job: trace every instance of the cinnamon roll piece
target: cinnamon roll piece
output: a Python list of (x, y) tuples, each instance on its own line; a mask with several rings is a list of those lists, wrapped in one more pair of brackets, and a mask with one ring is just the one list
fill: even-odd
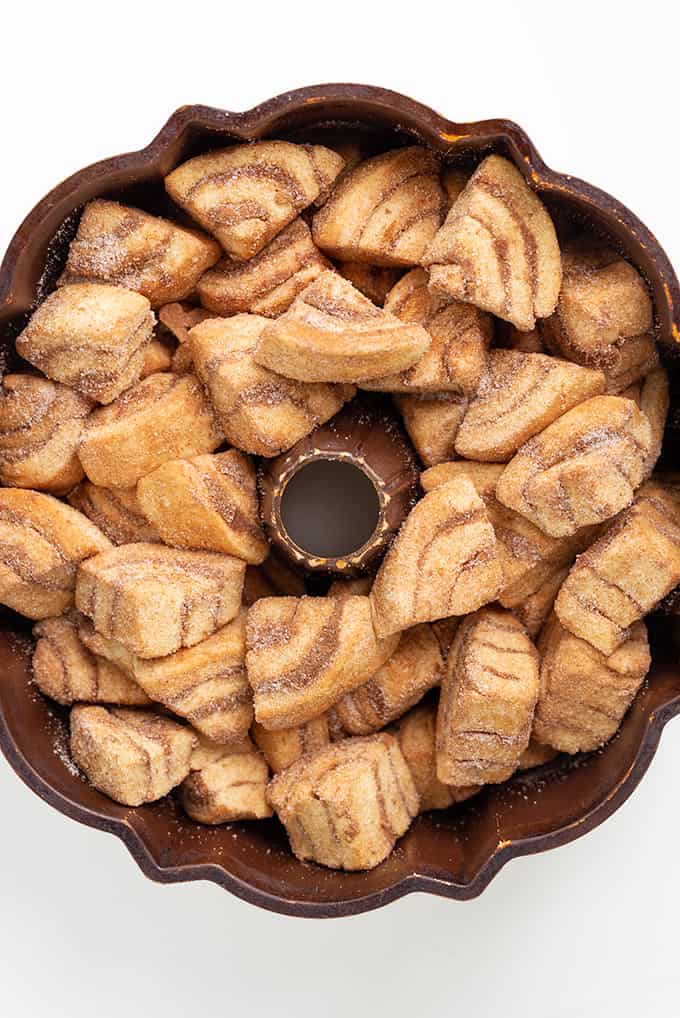
[(243, 601), (244, 605), (248, 607), (261, 598), (279, 596), (289, 596), (298, 597), (303, 595), (306, 591), (304, 580), (296, 570), (291, 567), (285, 559), (277, 554), (274, 550), (270, 550), (268, 557), (258, 566), (248, 565), (246, 571), (244, 584)]
[(119, 545), (144, 542), (159, 542), (160, 538), (158, 531), (145, 515), (139, 502), (135, 488), (103, 488), (85, 480), (69, 493), (68, 502), (90, 519), (106, 536), (114, 544)]
[(214, 317), (213, 313), (203, 308), (194, 306), (185, 302), (172, 302), (161, 307), (158, 312), (158, 317), (160, 325), (165, 331), (179, 343), (180, 347), (188, 344), (189, 332), (193, 327), (210, 318)]
[(437, 778), (446, 784), (464, 785), (502, 782), (512, 775), (529, 743), (532, 721), (539, 688), (539, 662), (536, 650), (520, 623), (506, 610), (485, 608), (467, 618), (461, 623), (449, 656), (447, 674), (442, 685), (436, 725)]
[(561, 257), (554, 225), (540, 199), (531, 189), (518, 169), (506, 159), (497, 155), (489, 155), (478, 167), (448, 213), (446, 220), (424, 254), (422, 264), (429, 268), (431, 289), (436, 292), (471, 303), (510, 322), (519, 330), (528, 331), (534, 328), (536, 320), (552, 314), (557, 303), (561, 282)]
[(300, 381), (313, 382), (358, 382), (404, 370), (414, 365), (430, 346), (430, 336), (422, 326), (403, 322), (394, 315), (377, 307), (346, 280), (330, 270), (323, 273), (299, 294), (287, 312), (264, 328), (254, 357), (258, 364)]
[(174, 351), (165, 343), (158, 339), (154, 339), (147, 345), (144, 362), (140, 374), (140, 380), (145, 378), (150, 375), (171, 370)]
[(487, 353), (493, 334), (492, 317), (470, 305), (437, 296), (428, 289), (428, 277), (423, 269), (414, 269), (405, 275), (388, 294), (383, 308), (405, 322), (422, 325), (432, 338), (429, 348), (413, 366), (401, 372), (365, 382), (363, 387), (371, 390), (425, 394), (449, 391), (458, 392), (468, 396), (475, 393), (486, 367)]
[(419, 800), (409, 769), (394, 737), (385, 732), (373, 736), (342, 740), (305, 757), (273, 779), (268, 788), (268, 799), (286, 828), (293, 853), (301, 860), (311, 860), (326, 866), (348, 870), (364, 870), (374, 868), (389, 855), (399, 837), (405, 833), (419, 809)]
[(613, 653), (606, 655), (564, 629), (553, 615), (542, 632), (538, 645), (541, 656), (540, 690), (533, 722), (533, 731), (536, 738), (560, 751), (572, 753), (593, 751), (609, 741), (617, 731), (648, 671), (651, 661), (646, 627), (643, 621), (635, 622), (627, 632), (626, 638)]
[(448, 393), (429, 397), (402, 395), (396, 395), (394, 401), (403, 418), (405, 428), (420, 458), (425, 466), (432, 466), (452, 459), (455, 455), (455, 443), (458, 430), (467, 410), (468, 400), (459, 394)]
[(639, 395), (636, 401), (650, 423), (652, 439), (650, 451), (647, 457), (644, 470), (645, 478), (651, 476), (661, 452), (663, 442), (665, 425), (670, 405), (669, 382), (667, 374), (664, 367), (660, 366), (647, 375), (641, 385)]
[(253, 143), (232, 146), (195, 157), (180, 165), (165, 178), (165, 186), (171, 197), (221, 243), (227, 254), (240, 261), (252, 258), (302, 211), (328, 190), (343, 168), (344, 160), (336, 152), (319, 145), (299, 145), (283, 141), (260, 141)]
[(24, 489), (2, 489), (0, 493), (0, 602), (34, 620), (60, 615), (73, 604), (77, 568), (81, 562), (111, 546), (102, 532), (81, 513), (48, 495)]
[(472, 460), (498, 462), (507, 462), (524, 442), (542, 430), (565, 412), (584, 400), (602, 393), (605, 387), (605, 376), (598, 370), (593, 370), (540, 354), (533, 354), (512, 350), (495, 349), (490, 352), (487, 370), (458, 430), (454, 447), (459, 456)]
[(146, 297), (123, 288), (95, 283), (79, 283), (65, 286), (49, 295), (37, 309), (16, 341), (16, 348), (19, 354), (53, 380), (70, 386), (82, 395), (103, 404), (110, 403), (140, 377), (155, 320)]
[(127, 806), (137, 806), (163, 798), (188, 775), (190, 758), (196, 740), (191, 730), (153, 712), (128, 708), (77, 705), (72, 708), (70, 716), (72, 758), (94, 787), (115, 801)]
[(376, 305), (383, 306), (387, 296), (402, 275), (403, 269), (377, 266), (357, 261), (341, 261), (338, 265), (338, 272), (358, 290)]
[(41, 692), (63, 705), (70, 705), (79, 701), (127, 706), (141, 706), (150, 704), (149, 698), (140, 687), (119, 668), (105, 658), (90, 652), (80, 639), (76, 621), (70, 615), (42, 620), (32, 628), (37, 642), (33, 653), (32, 664), (33, 680)]
[(555, 602), (555, 612), (563, 627), (608, 657), (629, 638), (629, 627), (644, 617), (680, 582), (680, 503), (675, 492), (663, 484), (648, 480), (638, 491), (633, 502), (586, 552), (580, 555), (563, 584)]
[(217, 454), (169, 461), (141, 479), (137, 486), (137, 495), (142, 511), (158, 531), (163, 542), (174, 547), (213, 550), (233, 555), (255, 565), (267, 558), (269, 547), (261, 528), (254, 466), (245, 454), (233, 449)]
[(212, 452), (223, 440), (202, 387), (194, 376), (161, 373), (150, 376), (124, 393), (113, 404), (98, 409), (91, 414), (83, 431), (78, 455), (88, 478), (93, 484), (115, 488), (131, 488), (142, 477), (169, 460)]
[(200, 642), (231, 620), (239, 611), (246, 563), (233, 557), (210, 552), (173, 549), (157, 544), (138, 543), (119, 546), (95, 556), (83, 564), (78, 573), (75, 598), (78, 609), (92, 620), (95, 629), (103, 635), (119, 641), (135, 655), (142, 658), (162, 657)]
[(224, 317), (243, 312), (247, 312), (273, 318), (285, 312), (299, 292), (331, 266), (314, 245), (309, 228), (303, 220), (298, 217), (255, 256), (247, 262), (240, 262), (225, 258), (203, 275), (198, 286), (198, 293), (202, 304), (213, 313)]
[(374, 634), (369, 599), (364, 596), (344, 597), (262, 598), (249, 609), (247, 624), (247, 664), (248, 679), (253, 690), (256, 720), (265, 728), (275, 730), (292, 728), (318, 717), (345, 693), (367, 681), (396, 649), (399, 635), (380, 640)]
[(439, 180), (439, 160), (436, 154), (422, 147), (414, 146), (385, 153), (363, 161), (339, 180), (324, 205), (313, 219), (313, 237), (317, 246), (335, 258), (386, 266), (416, 266), (443, 221), (448, 201)]
[(182, 783), (180, 790), (180, 800), (184, 809), (190, 818), (200, 823), (212, 825), (242, 820), (264, 819), (273, 815), (273, 811), (267, 800), (266, 793), (269, 777), (269, 770), (263, 756), (251, 747), (227, 753), (218, 760), (199, 770), (193, 771)]
[(329, 744), (330, 740), (328, 719), (325, 714), (302, 725), (275, 731), (268, 730), (256, 722), (252, 728), (253, 738), (273, 773), (277, 773), (286, 769), (303, 757)]
[(93, 403), (67, 387), (41, 377), (25, 374), (8, 374), (3, 378), (0, 396), (0, 480), (3, 485), (37, 489), (60, 495), (69, 491), (84, 475), (76, 453), (84, 420), (92, 409)]
[(468, 479), (462, 477), (441, 486), (428, 494), (412, 509), (378, 571), (370, 596), (378, 637), (385, 637), (419, 623), (468, 613), (495, 599), (502, 587), (502, 574), (496, 539), (483, 502)]
[(219, 245), (211, 238), (197, 231), (184, 228), (171, 221), (110, 200), (96, 199), (85, 205), (76, 235), (70, 245), (66, 265), (58, 285), (80, 282), (100, 282), (113, 284), (141, 293), (155, 309), (168, 302), (182, 300), (193, 292), (201, 275), (220, 258), (222, 252)]
[(214, 406), (222, 433), (233, 446), (253, 454), (272, 457), (292, 447), (295, 443), (334, 416), (356, 391), (350, 385), (304, 384), (285, 377), (256, 363), (255, 356), (261, 335), (268, 322), (264, 317), (252, 315), (238, 315), (227, 319), (215, 319), (202, 323), (191, 330), (190, 345), (196, 372), (203, 383)]

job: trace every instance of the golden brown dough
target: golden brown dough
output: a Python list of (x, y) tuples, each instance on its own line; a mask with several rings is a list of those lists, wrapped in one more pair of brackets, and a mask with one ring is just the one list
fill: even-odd
[[(542, 743), (532, 736), (526, 750), (521, 755), (518, 767), (518, 771), (522, 772), (528, 770), (541, 766), (555, 759), (559, 754), (557, 750), (550, 746)], [(533, 717), (535, 721), (536, 713)]]
[(287, 312), (263, 329), (254, 357), (258, 364), (297, 380), (309, 382), (358, 382), (408, 368), (417, 362), (431, 344), (430, 336), (422, 326), (403, 322), (394, 315), (377, 307), (345, 279), (329, 269), (299, 294)]
[(169, 195), (198, 222), (219, 240), (228, 255), (240, 260), (252, 258), (303, 210), (328, 190), (343, 168), (344, 159), (332, 150), (319, 145), (298, 145), (283, 141), (261, 141), (251, 144), (235, 145), (198, 156), (180, 165), (164, 179)]
[(272, 732), (256, 722), (252, 728), (253, 738), (273, 773), (277, 773), (286, 769), (304, 756), (329, 744), (330, 740), (328, 719), (325, 714), (302, 725)]
[(420, 458), (427, 467), (452, 459), (455, 455), (455, 443), (458, 430), (467, 410), (468, 400), (458, 394), (448, 393), (430, 398), (417, 396), (395, 396), (394, 402), (402, 415), (405, 427)]
[(597, 396), (580, 404), (566, 413), (521, 447), (502, 473), (496, 486), (496, 497), (505, 505), (524, 516), (547, 534), (556, 537), (568, 537), (584, 526), (598, 524), (612, 517), (631, 503), (636, 489), (642, 481), (652, 445), (651, 429), (647, 418), (631, 400), (613, 396)]
[(605, 656), (587, 642), (574, 636), (562, 627), (553, 615), (544, 628), (538, 646), (541, 657), (540, 690), (533, 723), (533, 731), (536, 738), (561, 751), (573, 753), (595, 750), (608, 741), (618, 729), (624, 716), (647, 674), (651, 661), (645, 624), (640, 621), (631, 626), (623, 643), (610, 656)]
[(320, 716), (345, 693), (367, 681), (396, 649), (399, 636), (378, 640), (373, 629), (369, 599), (363, 595), (344, 598), (300, 597), (280, 597), (260, 599), (249, 609), (247, 623), (247, 665), (248, 679), (253, 690), (256, 720), (265, 728), (277, 730), (295, 727)]
[(442, 684), (437, 720), (437, 777), (446, 784), (461, 785), (496, 783), (506, 780), (518, 767), (521, 755), (528, 746), (539, 681), (538, 654), (522, 626), (507, 610), (486, 608), (465, 619), (460, 626), (449, 655), (446, 678)]
[(165, 343), (158, 339), (154, 339), (146, 346), (145, 358), (140, 375), (140, 379), (144, 379), (150, 375), (171, 370), (174, 351)]
[(609, 394), (618, 394), (633, 384), (639, 381), (659, 365), (659, 357), (657, 347), (652, 333), (628, 339), (615, 348), (616, 358), (612, 366), (602, 368), (606, 381), (605, 392)]
[(190, 331), (193, 327), (208, 319), (214, 317), (213, 313), (201, 307), (197, 307), (185, 302), (172, 302), (161, 307), (158, 312), (159, 323), (166, 335), (173, 337), (179, 343), (180, 348), (187, 345)]
[(362, 870), (374, 868), (388, 856), (397, 840), (408, 828), (419, 807), (418, 797), (411, 774), (394, 737), (385, 732), (369, 737), (343, 740), (305, 757), (273, 779), (268, 788), (268, 799), (286, 828), (293, 852), (297, 858), (344, 870)]
[(387, 295), (397, 282), (402, 274), (403, 270), (399, 268), (383, 267), (356, 261), (341, 261), (337, 267), (341, 275), (376, 305), (383, 306)]
[(85, 515), (116, 545), (145, 542), (159, 542), (160, 538), (158, 532), (144, 514), (138, 500), (135, 488), (103, 488), (85, 480), (69, 493), (68, 502)]
[(510, 608), (515, 616), (523, 625), (532, 639), (537, 637), (553, 608), (555, 600), (560, 589), (569, 572), (570, 565), (553, 568), (544, 579), (533, 585), (534, 589), (527, 593), (523, 593), (516, 603), (509, 603), (510, 598), (504, 598), (504, 606)]
[(439, 160), (435, 154), (422, 147), (410, 147), (385, 153), (364, 161), (340, 179), (323, 207), (313, 218), (313, 235), (316, 245), (335, 258), (386, 266), (406, 266), (418, 264), (427, 246), (443, 221), (447, 206), (446, 197), (439, 180)]
[(434, 291), (471, 303), (512, 323), (519, 330), (528, 331), (534, 328), (536, 319), (551, 315), (556, 306), (561, 282), (561, 257), (554, 226), (540, 199), (530, 188), (517, 168), (505, 158), (492, 154), (483, 160), (450, 210), (446, 220), (425, 253), (421, 263), (430, 269), (430, 285)]
[(183, 808), (192, 819), (200, 823), (213, 825), (239, 820), (261, 819), (272, 816), (273, 812), (266, 798), (269, 770), (261, 754), (251, 750), (227, 753), (221, 759), (191, 773), (181, 784), (180, 797)]
[(334, 710), (344, 730), (351, 735), (365, 735), (377, 731), (403, 714), (422, 699), (425, 693), (443, 679), (444, 664), (438, 639), (430, 625), (424, 623), (404, 632), (395, 651), (367, 682), (341, 697), (334, 706)]
[(611, 655), (629, 637), (628, 628), (649, 613), (680, 581), (680, 504), (670, 489), (658, 483), (646, 482), (639, 490), (633, 503), (576, 562), (562, 586), (555, 602), (556, 614), (564, 627), (606, 655)]
[(422, 325), (432, 338), (429, 348), (413, 366), (401, 372), (365, 382), (363, 387), (371, 390), (425, 394), (450, 391), (471, 395), (476, 391), (486, 366), (488, 349), (493, 335), (493, 325), (490, 316), (470, 305), (434, 295), (429, 290), (427, 273), (421, 269), (414, 269), (403, 277), (389, 293), (384, 308), (404, 322)]
[(111, 402), (140, 377), (155, 321), (149, 302), (145, 297), (124, 288), (93, 283), (84, 283), (65, 286), (49, 295), (32, 315), (28, 324), (16, 340), (16, 348), (19, 354), (53, 380), (69, 385), (82, 395), (104, 404)]
[(243, 602), (245, 606), (250, 606), (257, 600), (264, 597), (285, 596), (300, 597), (306, 592), (305, 583), (301, 576), (280, 556), (271, 549), (268, 557), (258, 566), (249, 565), (246, 570), (243, 595)]
[(148, 298), (153, 308), (168, 302), (181, 300), (192, 293), (201, 275), (220, 258), (221, 249), (213, 239), (197, 231), (181, 227), (171, 221), (113, 201), (98, 199), (88, 203), (84, 208), (76, 236), (70, 245), (65, 268), (58, 285), (91, 281), (114, 284), (137, 292)]
[(645, 464), (645, 479), (650, 476), (656, 464), (662, 449), (664, 430), (670, 404), (669, 386), (668, 377), (664, 368), (660, 366), (648, 374), (642, 383), (638, 404), (649, 421), (652, 437), (651, 448)]
[(94, 787), (121, 804), (135, 806), (160, 799), (182, 782), (189, 772), (189, 762), (196, 739), (191, 730), (149, 711), (121, 708), (77, 705), (72, 708), (70, 717), (72, 758)]
[(191, 329), (190, 345), (196, 371), (212, 400), (222, 432), (231, 444), (249, 453), (270, 457), (288, 449), (315, 428), (329, 420), (355, 392), (354, 387), (346, 385), (302, 384), (258, 365), (253, 358), (262, 332), (268, 322), (264, 317), (252, 315), (238, 315), (227, 319), (214, 319)]
[(122, 643), (136, 656), (144, 658), (162, 657), (200, 642), (231, 620), (239, 612), (245, 568), (245, 562), (230, 556), (210, 552), (173, 549), (157, 544), (140, 543), (124, 545), (99, 554), (83, 563), (78, 573), (75, 598), (78, 609), (91, 619), (98, 632)]
[(518, 351), (497, 349), (490, 352), (487, 372), (482, 379), (478, 392), (470, 404), (458, 431), (455, 444), (456, 451), (460, 456), (473, 460), (507, 462), (521, 445), (575, 405), (604, 391), (605, 380), (602, 372), (585, 368), (541, 354), (529, 354)]
[(59, 496), (66, 493), (83, 477), (83, 471), (76, 453), (84, 419), (92, 408), (93, 403), (72, 390), (48, 379), (26, 374), (8, 374), (3, 378), (0, 396), (0, 480), (3, 485), (43, 490)]
[(134, 486), (139, 479), (168, 460), (212, 452), (222, 441), (211, 407), (200, 384), (192, 375), (179, 376), (171, 373), (161, 373), (150, 376), (126, 392), (108, 407), (99, 408), (91, 414), (84, 429), (79, 450), (79, 457), (89, 481), (105, 487), (126, 488)]
[(214, 742), (195, 730), (193, 730), (196, 737), (196, 744), (191, 754), (190, 763), (190, 771), (199, 771), (216, 762), (230, 753), (243, 752), (253, 752), (255, 748), (248, 735), (240, 741), (227, 744)]
[(217, 454), (169, 461), (138, 481), (137, 494), (142, 511), (157, 529), (163, 542), (174, 547), (213, 550), (232, 555), (254, 564), (261, 563), (267, 556), (269, 548), (261, 528), (254, 466), (245, 454), (233, 449)]
[(77, 567), (82, 561), (111, 547), (109, 541), (85, 516), (49, 495), (23, 489), (2, 489), (0, 493), (0, 602), (32, 619), (41, 619), (59, 615), (73, 604)]
[(471, 172), (453, 166), (443, 168), (441, 176), (441, 182), (446, 195), (449, 209), (461, 195), (470, 179)]
[(444, 809), (470, 798), (480, 790), (480, 785), (459, 786), (445, 785), (436, 776), (436, 752), (435, 743), (437, 706), (432, 704), (424, 704), (415, 707), (396, 723), (393, 732), (398, 741), (403, 755), (409, 768), (420, 799), (420, 812)]
[(216, 744), (232, 744), (246, 737), (253, 718), (252, 699), (245, 672), (245, 616), (241, 614), (195, 645), (152, 660), (145, 660), (135, 655), (121, 641), (97, 633), (89, 620), (83, 618), (79, 626), (79, 635), (87, 648), (111, 661), (137, 683), (153, 701), (162, 704), (174, 713), (190, 722), (196, 731)]
[(501, 588), (502, 576), (495, 536), (483, 502), (468, 479), (462, 477), (438, 488), (424, 497), (409, 514), (378, 572), (370, 595), (377, 634), (382, 637), (422, 622), (468, 613), (495, 599)]
[(203, 275), (198, 286), (198, 294), (203, 306), (220, 316), (227, 316), (243, 312), (249, 312), (267, 317), (276, 317), (286, 310), (300, 291), (331, 265), (315, 247), (307, 224), (298, 217), (248, 262), (238, 262), (225, 258)]
[(37, 642), (32, 657), (32, 669), (34, 682), (43, 693), (64, 706), (78, 701), (135, 706), (147, 705), (151, 702), (142, 689), (114, 664), (104, 658), (91, 653), (79, 638), (77, 624), (69, 615), (39, 621), (32, 630)]

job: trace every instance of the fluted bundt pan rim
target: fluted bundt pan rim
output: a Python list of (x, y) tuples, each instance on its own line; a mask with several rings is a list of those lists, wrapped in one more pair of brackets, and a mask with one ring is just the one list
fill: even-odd
[[(389, 861), (367, 874), (339, 874), (288, 859), (277, 835), (267, 848), (267, 837), (246, 824), (195, 836), (195, 849), (185, 822), (166, 804), (130, 810), (111, 802), (69, 771), (43, 730), (40, 739), (29, 739), (26, 734), (37, 717), (45, 729), (53, 723), (64, 738), (60, 720), (28, 681), (28, 658), (11, 616), (0, 634), (0, 747), (15, 771), (35, 793), (67, 816), (120, 837), (146, 875), (161, 882), (209, 879), (250, 902), (277, 912), (300, 916), (343, 916), (370, 910), (417, 890), (463, 900), (478, 895), (508, 860), (564, 844), (595, 828), (622, 804), (642, 778), (654, 754), (664, 724), (680, 711), (680, 671), (665, 664), (665, 648), (616, 739), (602, 752), (585, 761), (575, 760), (561, 780), (550, 782), (551, 764), (527, 777), (514, 778), (507, 788), (493, 788), (458, 808), (458, 814), (419, 818)], [(284, 134), (330, 122), (358, 123), (397, 132), (400, 142), (409, 137), (454, 156), (497, 150), (509, 155), (543, 197), (568, 202), (577, 212), (608, 233), (646, 277), (654, 295), (657, 337), (666, 350), (680, 343), (680, 291), (674, 271), (656, 239), (632, 213), (606, 193), (578, 179), (549, 170), (523, 130), (506, 119), (458, 125), (410, 98), (383, 89), (349, 84), (317, 85), (283, 94), (241, 114), (198, 105), (178, 109), (145, 149), (97, 162), (61, 182), (29, 213), (12, 240), (0, 268), (0, 326), (11, 336), (11, 323), (27, 313), (40, 297), (50, 243), (68, 216), (93, 196), (115, 192), (135, 182), (159, 178), (181, 159), (199, 135), (209, 141), (244, 140)], [(528, 793), (545, 795), (558, 806), (551, 822), (537, 820), (537, 799), (531, 802)], [(196, 859), (212, 844), (223, 846), (209, 861)], [(226, 836), (235, 838), (232, 857), (226, 859)], [(178, 830), (181, 846), (189, 846), (181, 859), (177, 857)], [(287, 882), (275, 877), (277, 870), (289, 874)], [(272, 820), (258, 830), (274, 831)]]

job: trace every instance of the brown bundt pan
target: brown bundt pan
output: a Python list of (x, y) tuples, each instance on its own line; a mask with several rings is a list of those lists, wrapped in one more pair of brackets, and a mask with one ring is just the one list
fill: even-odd
[[(603, 821), (629, 796), (649, 766), (664, 724), (680, 710), (680, 670), (676, 663), (676, 616), (662, 613), (652, 620), (653, 668), (616, 738), (600, 752), (555, 763), (485, 791), (469, 802), (446, 812), (420, 816), (388, 861), (368, 873), (342, 873), (295, 861), (276, 820), (205, 829), (189, 821), (170, 799), (134, 810), (117, 805), (90, 787), (68, 762), (65, 716), (42, 697), (30, 683), (30, 630), (27, 623), (8, 611), (0, 619), (0, 747), (17, 773), (36, 793), (67, 816), (120, 837), (147, 876), (162, 882), (208, 879), (258, 906), (298, 916), (341, 916), (372, 909), (416, 890), (459, 899), (476, 897), (509, 859), (555, 847), (577, 838)], [(38, 299), (53, 285), (82, 205), (95, 196), (115, 196), (156, 212), (166, 208), (161, 178), (186, 157), (215, 146), (269, 137), (314, 138), (349, 127), (362, 132), (375, 150), (416, 142), (432, 147), (452, 161), (476, 162), (484, 152), (497, 151), (512, 159), (556, 216), (579, 220), (608, 237), (645, 276), (654, 296), (658, 339), (672, 366), (674, 348), (679, 344), (680, 294), (675, 274), (658, 242), (638, 219), (609, 195), (575, 178), (548, 170), (524, 131), (504, 119), (459, 125), (406, 97), (377, 88), (336, 83), (285, 93), (243, 114), (196, 106), (180, 108), (145, 150), (104, 160), (79, 172), (57, 186), (30, 213), (14, 236), (0, 269), (0, 337), (11, 363), (13, 339)], [(664, 455), (673, 460), (672, 417)]]

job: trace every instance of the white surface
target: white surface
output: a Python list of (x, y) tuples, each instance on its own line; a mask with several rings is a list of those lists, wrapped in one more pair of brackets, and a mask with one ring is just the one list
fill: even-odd
[[(65, 819), (33, 796), (0, 760), (0, 1014), (9, 1018), (68, 1018), (246, 1014), (313, 1015), (489, 1015), (591, 1018), (594, 1014), (666, 1018), (680, 1013), (676, 934), (680, 886), (674, 878), (680, 822), (676, 777), (680, 769), (680, 726), (670, 725), (648, 775), (632, 799), (597, 831), (563, 849), (509, 864), (479, 900), (463, 904), (418, 895), (356, 919), (320, 922), (275, 916), (246, 905), (211, 885), (156, 886), (144, 878), (118, 841)], [(0, 246), (3, 250), (23, 215), (61, 178), (98, 158), (143, 146), (176, 106), (194, 101), (240, 110), (290, 87), (336, 80), (380, 84), (411, 95), (459, 120), (508, 115), (524, 126), (549, 164), (601, 185), (638, 212), (679, 266), (677, 32), (670, 3), (486, 3), (414, 4), (419, 20), (402, 3), (168, 4), (118, 2), (114, 5), (32, 2), (5, 6), (0, 82), (3, 105), (3, 199), (0, 205)]]

